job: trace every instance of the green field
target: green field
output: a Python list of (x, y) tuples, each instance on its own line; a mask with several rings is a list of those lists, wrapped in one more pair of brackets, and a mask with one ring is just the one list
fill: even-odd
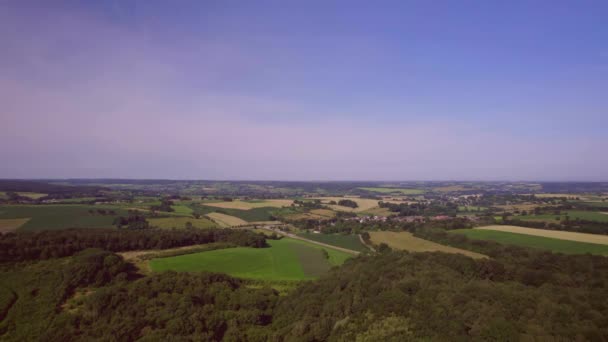
[(420, 189), (395, 188), (372, 187), (361, 187), (357, 189), (359, 189), (372, 192), (382, 193), (384, 194), (397, 193), (405, 195), (419, 195), (425, 193), (425, 191)]
[[(567, 211), (570, 220), (580, 219), (585, 220), (593, 221), (604, 222), (608, 223), (608, 215), (600, 212), (586, 211)], [(513, 217), (522, 220), (526, 220), (543, 221), (552, 222), (559, 221), (555, 218), (561, 218), (565, 217), (566, 212), (562, 212), (561, 215), (544, 214), (540, 215), (530, 215), (516, 216)]]
[(361, 252), (370, 250), (360, 242), (358, 235), (329, 234), (302, 233), (299, 233), (298, 236), (311, 240), (320, 242), (331, 245), (348, 249)]
[(602, 255), (608, 255), (608, 245), (604, 245), (580, 242), (529, 235), (512, 233), (499, 231), (475, 229), (461, 229), (449, 231), (451, 233), (466, 235), (470, 239), (495, 241), (499, 243), (552, 251), (567, 254), (583, 254), (588, 253)]
[(463, 212), (481, 212), (488, 209), (487, 207), (477, 206), (459, 206), (458, 209), (458, 211)]
[(248, 222), (265, 221), (270, 221), (277, 217), (292, 214), (300, 212), (296, 209), (288, 207), (287, 208), (267, 207), (251, 208), (253, 209), (246, 210), (227, 208), (223, 208), (201, 205), (192, 205), (191, 207), (196, 214), (204, 215), (215, 212), (223, 213), (224, 214), (237, 217)]
[[(327, 249), (304, 242), (292, 239), (285, 238), (280, 240), (268, 240), (271, 248), (258, 248), (238, 247), (171, 257), (154, 259), (150, 261), (150, 266), (153, 271), (160, 271), (171, 270), (187, 272), (209, 271), (226, 273), (237, 277), (255, 279), (269, 280), (273, 281), (280, 280), (302, 280), (315, 278), (327, 271), (331, 266), (343, 263), (351, 255), (331, 249)], [(328, 251), (330, 259), (326, 259), (321, 252), (322, 248)]]
[(174, 205), (173, 204), (172, 209), (174, 209), (174, 213), (182, 215), (188, 216), (192, 215), (193, 211), (194, 210), (190, 207), (186, 205)]
[(174, 217), (158, 218), (148, 218), (148, 221), (152, 227), (153, 226), (166, 229), (169, 228), (185, 228), (187, 223), (190, 222), (194, 228), (200, 228), (204, 229), (218, 227), (215, 223), (210, 220), (203, 217), (197, 219), (189, 217), (182, 217), (172, 216)]
[[(93, 205), (7, 205), (5, 206), (0, 206), (0, 219), (30, 218), (30, 220), (18, 229), (21, 231), (52, 230), (70, 228), (98, 228), (113, 227), (113, 222), (116, 217), (121, 215), (128, 216), (127, 210), (116, 207)], [(88, 210), (99, 210), (97, 209), (114, 210), (116, 215), (110, 215), (90, 214)]]

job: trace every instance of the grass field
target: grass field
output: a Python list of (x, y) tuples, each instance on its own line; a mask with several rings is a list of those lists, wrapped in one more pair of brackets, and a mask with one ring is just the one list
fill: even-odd
[(356, 251), (362, 252), (368, 250), (368, 248), (362, 244), (358, 236), (358, 235), (327, 234), (304, 233), (299, 233), (298, 236), (311, 240), (321, 242), (326, 244), (344, 248)]
[[(285, 238), (280, 240), (269, 240), (270, 248), (255, 248), (239, 247), (185, 255), (167, 258), (154, 259), (150, 261), (150, 266), (153, 271), (171, 270), (189, 272), (209, 271), (227, 273), (237, 277), (268, 280), (299, 280), (312, 279), (327, 271), (332, 265), (344, 262), (350, 255), (330, 249), (326, 249), (330, 255), (330, 260), (326, 259), (321, 252), (322, 248), (305, 242), (292, 239)], [(332, 254), (334, 259), (332, 264)]]
[(29, 221), (29, 218), (18, 218), (14, 219), (0, 219), (0, 233), (4, 233), (13, 231), (17, 229)]
[(488, 209), (487, 207), (475, 206), (459, 206), (458, 209), (458, 211), (463, 212), (480, 212)]
[(604, 235), (582, 233), (574, 232), (551, 230), (529, 228), (525, 227), (502, 225), (489, 226), (476, 228), (476, 230), (487, 230), (498, 231), (521, 234), (531, 235), (551, 238), (574, 241), (596, 244), (601, 244), (608, 245), (608, 236)]
[(174, 209), (174, 213), (181, 215), (188, 216), (192, 215), (193, 211), (194, 210), (190, 207), (186, 205), (181, 204), (179, 205), (174, 205), (173, 204), (172, 209)]
[(473, 252), (448, 246), (443, 245), (416, 237), (407, 232), (376, 231), (378, 232), (370, 232), (371, 241), (375, 244), (385, 243), (389, 246), (394, 249), (411, 251), (412, 252), (432, 252), (437, 251), (441, 252), (462, 254), (474, 258), (484, 258), (487, 256)]
[(248, 222), (269, 221), (274, 219), (275, 217), (279, 217), (300, 212), (298, 210), (290, 207), (283, 208), (271, 207), (262, 207), (245, 210), (224, 208), (220, 208), (204, 205), (192, 205), (191, 208), (197, 213), (204, 215), (215, 212), (217, 212), (239, 218)]
[(455, 234), (462, 234), (471, 239), (495, 241), (499, 243), (552, 251), (567, 254), (583, 254), (588, 253), (602, 255), (608, 255), (608, 245), (596, 244), (574, 241), (558, 239), (546, 237), (492, 230), (482, 229), (463, 229), (449, 232)]
[(359, 188), (359, 189), (367, 191), (381, 193), (385, 194), (392, 193), (397, 193), (405, 195), (418, 195), (423, 194), (426, 192), (423, 190), (419, 189), (397, 188), (375, 187), (363, 187)]
[[(608, 223), (608, 215), (601, 212), (585, 211), (566, 211), (571, 221), (572, 220), (579, 219), (593, 221), (604, 222)], [(566, 215), (563, 211), (561, 215), (542, 214), (544, 215), (530, 215), (516, 216), (513, 217), (522, 220), (542, 221), (549, 222), (555, 222), (557, 217), (562, 218)]]
[(201, 229), (217, 227), (217, 225), (208, 219), (202, 217), (198, 219), (187, 217), (169, 217), (165, 218), (148, 218), (150, 225), (161, 228), (185, 228), (187, 222), (189, 222), (196, 228), (203, 228)]
[(233, 209), (246, 210), (255, 209), (253, 208), (271, 207), (282, 208), (280, 207), (290, 206), (293, 202), (293, 200), (285, 199), (273, 199), (271, 200), (251, 200), (243, 201), (239, 200), (219, 202), (204, 202), (205, 205), (220, 208)]
[(237, 217), (232, 216), (220, 213), (219, 213), (213, 212), (215, 213), (210, 213), (205, 216), (209, 217), (214, 221), (221, 227), (227, 227), (243, 225), (248, 223), (248, 222)]
[[(121, 215), (125, 216), (128, 215), (127, 210), (122, 208), (114, 207), (86, 205), (9, 205), (0, 207), (0, 219), (19, 219), (31, 218), (18, 229), (22, 231), (49, 230), (71, 228), (96, 228), (113, 227), (113, 222), (116, 217)], [(115, 215), (111, 215), (89, 214), (89, 209), (95, 210), (100, 209), (111, 210), (115, 210)]]

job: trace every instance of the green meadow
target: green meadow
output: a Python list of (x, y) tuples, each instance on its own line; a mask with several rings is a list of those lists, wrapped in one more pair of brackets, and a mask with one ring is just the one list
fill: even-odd
[(547, 250), (567, 254), (585, 254), (587, 253), (601, 255), (608, 255), (608, 245), (604, 245), (573, 241), (557, 239), (545, 237), (499, 231), (476, 229), (460, 229), (450, 231), (450, 233), (458, 234), (462, 234), (471, 239), (480, 240), (488, 240), (495, 241), (502, 244), (512, 245)]
[[(124, 216), (128, 215), (127, 210), (122, 208), (117, 207), (93, 205), (8, 205), (0, 207), (0, 219), (31, 218), (18, 230), (22, 231), (51, 230), (70, 228), (101, 228), (112, 227), (114, 219), (118, 216)], [(112, 210), (116, 213), (112, 215), (109, 214), (103, 215), (96, 212), (99, 208), (107, 211)], [(93, 210), (94, 214), (89, 213), (89, 210)]]
[(570, 210), (566, 212), (561, 212), (561, 215), (544, 214), (540, 215), (532, 215), (514, 216), (514, 218), (522, 220), (526, 220), (543, 221), (552, 222), (559, 221), (555, 219), (560, 217), (560, 221), (564, 217), (567, 212), (570, 220), (578, 219), (591, 221), (604, 222), (608, 223), (608, 215), (601, 212), (587, 211), (574, 211)]
[[(313, 279), (321, 275), (335, 265), (341, 264), (351, 256), (349, 254), (331, 249), (327, 249), (304, 242), (292, 239), (285, 238), (280, 240), (267, 240), (271, 247), (265, 248), (258, 248), (238, 247), (157, 259), (150, 260), (150, 268), (156, 272), (168, 270), (187, 272), (195, 272), (206, 271), (226, 273), (236, 277), (274, 281), (281, 280), (300, 280)], [(330, 259), (326, 258), (322, 250), (327, 250)]]

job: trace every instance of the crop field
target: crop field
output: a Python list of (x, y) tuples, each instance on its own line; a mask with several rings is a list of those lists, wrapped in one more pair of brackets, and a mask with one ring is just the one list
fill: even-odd
[(386, 208), (375, 207), (370, 209), (356, 213), (360, 216), (386, 216), (397, 215), (397, 213), (391, 211), (387, 208)]
[[(88, 205), (10, 205), (0, 207), (0, 219), (30, 219), (18, 229), (21, 231), (52, 230), (70, 228), (102, 228), (113, 227), (113, 222), (116, 217), (121, 215), (126, 216), (127, 210), (116, 207), (96, 206)], [(102, 215), (97, 213), (93, 214), (89, 213), (89, 210), (97, 210), (99, 209), (112, 210), (116, 211), (114, 215)]]
[(321, 242), (326, 244), (344, 248), (356, 251), (363, 252), (369, 249), (360, 242), (359, 235), (327, 234), (303, 233), (299, 233), (298, 236), (311, 240)]
[(567, 240), (553, 238), (533, 235), (513, 233), (512, 232), (484, 229), (462, 229), (449, 232), (455, 234), (462, 234), (471, 239), (482, 240), (491, 240), (503, 244), (520, 246), (525, 247), (552, 251), (567, 254), (583, 254), (588, 253), (602, 255), (608, 255), (608, 245)]
[(209, 217), (214, 221), (221, 227), (227, 227), (243, 225), (247, 224), (248, 222), (237, 217), (228, 215), (221, 213), (213, 212), (215, 213), (210, 213), (205, 216)]
[(0, 233), (4, 233), (13, 231), (17, 229), (29, 221), (29, 218), (18, 218), (14, 219), (0, 219)]
[(433, 252), (437, 251), (441, 252), (462, 254), (474, 258), (483, 258), (487, 257), (481, 254), (461, 249), (443, 245), (416, 237), (408, 232), (375, 231), (377, 232), (370, 232), (371, 241), (375, 244), (386, 243), (390, 248), (401, 250), (406, 250), (412, 252)]
[(393, 193), (397, 193), (405, 195), (418, 195), (423, 194), (426, 192), (424, 190), (420, 189), (397, 188), (376, 187), (362, 187), (358, 189), (374, 192), (386, 194)]
[(570, 220), (574, 220), (577, 219), (593, 221), (604, 222), (608, 223), (608, 216), (602, 212), (586, 211), (567, 211), (567, 212), (562, 212), (561, 215), (544, 214), (542, 215), (531, 215), (517, 216), (513, 217), (522, 220), (526, 220), (539, 221), (552, 222), (559, 221), (555, 219), (560, 217), (560, 220), (565, 217), (565, 213), (568, 215)]
[(203, 217), (197, 219), (189, 217), (180, 217), (174, 216), (176, 217), (156, 218), (149, 218), (148, 220), (151, 226), (168, 229), (171, 228), (185, 228), (187, 223), (190, 222), (193, 227), (202, 229), (209, 228), (213, 228), (218, 226), (210, 220)]
[(458, 211), (463, 212), (480, 212), (488, 209), (487, 207), (477, 206), (459, 206), (458, 209)]
[[(150, 266), (153, 271), (159, 271), (172, 270), (186, 272), (195, 272), (206, 271), (227, 273), (233, 276), (244, 278), (270, 280), (302, 280), (315, 278), (327, 271), (332, 265), (344, 262), (350, 255), (330, 249), (326, 249), (330, 256), (329, 260), (325, 258), (321, 251), (323, 248), (301, 241), (286, 238), (279, 240), (269, 240), (270, 248), (258, 248), (238, 247), (178, 256), (174, 257), (154, 259), (150, 261)], [(332, 255), (334, 256), (332, 264)]]
[(279, 208), (289, 206), (293, 203), (293, 200), (285, 199), (272, 199), (270, 200), (251, 200), (243, 201), (239, 200), (219, 202), (203, 202), (205, 205), (219, 208), (234, 209), (244, 210), (248, 210), (256, 208), (269, 207), (274, 207)]
[[(44, 193), (28, 192), (17, 192), (18, 195), (31, 198), (32, 199), (39, 199), (39, 198), (47, 196), (49, 194)], [(2, 198), (6, 197), (6, 192), (2, 191), (0, 191), (0, 198)]]
[(592, 234), (573, 232), (553, 230), (539, 229), (515, 226), (501, 225), (494, 225), (483, 227), (475, 228), (475, 230), (488, 230), (505, 232), (529, 235), (545, 237), (557, 239), (568, 240), (588, 243), (608, 245), (608, 236), (604, 235)]

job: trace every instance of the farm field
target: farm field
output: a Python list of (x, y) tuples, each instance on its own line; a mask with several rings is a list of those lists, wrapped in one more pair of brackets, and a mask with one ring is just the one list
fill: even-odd
[(202, 217), (198, 219), (193, 218), (189, 217), (179, 217), (175, 217), (159, 218), (148, 218), (150, 225), (153, 226), (166, 229), (173, 228), (185, 228), (186, 224), (190, 222), (194, 228), (200, 228), (204, 229), (217, 227), (217, 225), (208, 219)]
[(214, 221), (221, 227), (227, 227), (243, 225), (247, 224), (248, 222), (237, 217), (224, 214), (215, 212), (205, 215), (209, 217)]
[(280, 240), (268, 240), (271, 248), (258, 248), (238, 247), (178, 256), (174, 257), (154, 259), (150, 261), (150, 266), (153, 271), (159, 271), (172, 270), (186, 272), (193, 272), (206, 271), (227, 273), (233, 276), (244, 278), (270, 280), (303, 280), (315, 278), (327, 271), (334, 264), (341, 263), (351, 255), (326, 248), (330, 256), (334, 255), (334, 263), (324, 257), (319, 247), (301, 241), (285, 238)]
[(298, 213), (287, 215), (283, 218), (292, 220), (309, 219), (327, 219), (332, 218), (336, 216), (336, 212), (332, 210), (326, 209), (314, 209), (309, 212)]
[(4, 233), (13, 231), (17, 229), (29, 221), (29, 218), (18, 218), (14, 219), (0, 219), (0, 233)]
[(449, 233), (454, 234), (462, 234), (471, 239), (482, 240), (491, 240), (503, 244), (520, 246), (525, 247), (552, 251), (567, 254), (584, 254), (588, 253), (600, 255), (608, 255), (608, 245), (580, 242), (533, 235), (521, 234), (503, 231), (484, 229), (463, 229), (461, 230), (454, 230)]
[(458, 211), (463, 212), (480, 212), (488, 209), (487, 207), (477, 206), (459, 206), (458, 209)]
[[(16, 192), (18, 195), (31, 198), (32, 199), (39, 199), (39, 198), (47, 196), (49, 194), (44, 193), (30, 192)], [(4, 198), (7, 196), (5, 191), (0, 191), (0, 198)]]
[(375, 207), (370, 209), (356, 213), (360, 216), (386, 216), (397, 215), (397, 213), (391, 211), (387, 208), (386, 208)]
[[(580, 219), (585, 220), (593, 221), (604, 222), (608, 223), (608, 215), (601, 212), (585, 211), (567, 211), (570, 220)], [(561, 215), (542, 214), (544, 215), (532, 215), (516, 216), (514, 217), (522, 220), (543, 221), (548, 222), (552, 222), (557, 221), (556, 218), (558, 217), (562, 218), (566, 215), (563, 211)]]
[(311, 240), (321, 242), (326, 244), (344, 248), (356, 251), (363, 252), (369, 250), (367, 247), (362, 244), (360, 240), (358, 235), (327, 234), (303, 233), (299, 233), (297, 236)]
[(274, 220), (275, 218), (300, 212), (298, 210), (290, 207), (283, 208), (271, 207), (262, 207), (245, 210), (236, 209), (220, 208), (204, 205), (193, 204), (191, 207), (197, 214), (205, 215), (216, 212), (236, 217), (249, 222), (253, 222)]
[[(0, 219), (21, 219), (30, 218), (19, 229), (19, 231), (53, 230), (57, 229), (74, 228), (106, 228), (113, 227), (113, 222), (116, 217), (121, 215), (126, 216), (128, 210), (117, 207), (84, 205), (9, 205), (0, 207)], [(112, 210), (116, 213), (113, 215), (108, 214), (102, 215), (97, 213), (91, 214), (88, 210), (99, 210), (97, 209)]]
[(386, 194), (393, 193), (397, 193), (405, 195), (418, 195), (423, 194), (426, 192), (423, 190), (419, 189), (397, 188), (374, 187), (373, 187), (360, 187), (359, 189), (363, 190), (368, 191)]
[(443, 245), (416, 237), (408, 232), (375, 231), (377, 232), (369, 232), (371, 240), (374, 244), (386, 243), (390, 247), (394, 249), (405, 250), (412, 252), (433, 252), (437, 251), (441, 252), (462, 254), (474, 258), (483, 258), (487, 257), (481, 254), (461, 249)]
[(192, 208), (188, 206), (183, 204), (178, 204), (180, 205), (173, 205), (172, 208), (176, 214), (188, 216), (192, 215), (193, 211), (193, 209)]
[(289, 206), (293, 203), (293, 200), (285, 199), (273, 199), (269, 200), (240, 200), (217, 202), (203, 202), (204, 205), (220, 208), (246, 210), (257, 208), (268, 207), (274, 207), (279, 208)]
[(494, 226), (479, 227), (474, 230), (488, 230), (522, 234), (545, 237), (566, 240), (574, 241), (597, 244), (603, 244), (608, 245), (608, 236), (604, 235), (582, 233), (574, 232), (551, 230), (539, 229), (515, 226), (501, 225), (492, 225)]

